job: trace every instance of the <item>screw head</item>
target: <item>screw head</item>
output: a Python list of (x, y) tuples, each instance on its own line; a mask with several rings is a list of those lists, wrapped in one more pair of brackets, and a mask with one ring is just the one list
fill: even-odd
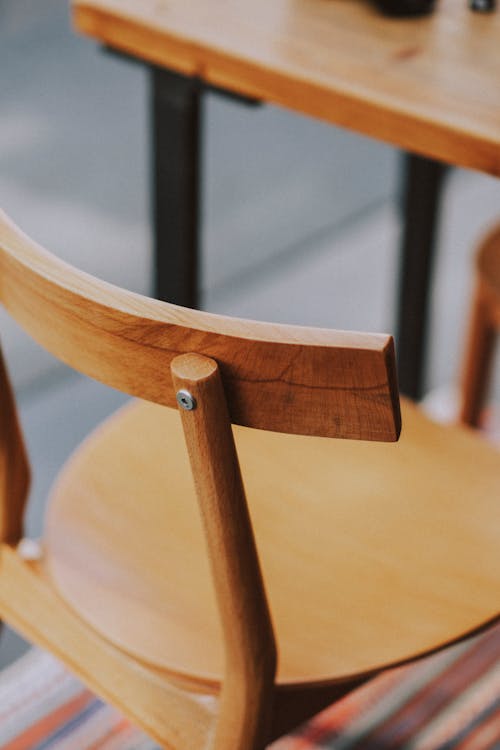
[(186, 389), (182, 389), (177, 392), (176, 397), (177, 402), (181, 408), (188, 411), (192, 410), (196, 408), (196, 400)]

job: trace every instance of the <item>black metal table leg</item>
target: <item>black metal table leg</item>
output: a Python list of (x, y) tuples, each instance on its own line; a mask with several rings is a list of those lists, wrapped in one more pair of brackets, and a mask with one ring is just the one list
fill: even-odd
[(397, 329), (397, 346), (400, 388), (402, 393), (416, 400), (423, 395), (431, 281), (441, 195), (446, 166), (433, 160), (407, 153), (404, 166), (403, 201), (404, 229), (402, 238)]
[[(194, 308), (199, 304), (200, 175), (202, 114), (201, 109), (202, 85), (198, 80), (161, 68), (151, 67), (152, 91), (152, 163), (153, 185), (154, 269), (155, 294), (158, 298)], [(422, 394), (432, 265), (442, 183), (447, 167), (435, 161), (409, 154), (405, 158), (403, 201), (405, 224), (402, 242), (397, 331), (400, 391), (417, 400)]]
[(152, 109), (151, 113), (152, 147), (151, 171), (153, 176), (152, 194), (154, 239), (154, 293), (157, 298), (193, 308), (198, 307), (199, 300), (200, 175), (201, 149), (201, 107), (202, 87), (200, 81), (161, 68), (151, 67)]

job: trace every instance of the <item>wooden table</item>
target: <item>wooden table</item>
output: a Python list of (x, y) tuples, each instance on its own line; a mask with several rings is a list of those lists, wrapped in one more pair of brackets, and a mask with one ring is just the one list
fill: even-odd
[(421, 393), (428, 301), (436, 223), (444, 169), (442, 162), (500, 175), (500, 13), (479, 14), (469, 11), (466, 0), (438, 0), (437, 12), (423, 19), (395, 20), (382, 17), (363, 0), (115, 0), (76, 0), (73, 7), (76, 28), (114, 49), (135, 57), (151, 66), (153, 86), (153, 127), (156, 252), (159, 296), (187, 305), (196, 305), (197, 277), (199, 183), (200, 97), (207, 86), (253, 101), (277, 104), (381, 140), (411, 152), (407, 158), (404, 188), (405, 227), (402, 248), (398, 341), (401, 389), (417, 398)]

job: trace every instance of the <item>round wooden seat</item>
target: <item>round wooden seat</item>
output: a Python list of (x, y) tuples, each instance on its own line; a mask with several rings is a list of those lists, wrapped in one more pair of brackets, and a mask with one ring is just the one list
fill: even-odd
[[(325, 683), (362, 673), (426, 652), (459, 637), (498, 616), (500, 595), (500, 529), (498, 523), (500, 488), (500, 458), (495, 450), (465, 430), (434, 425), (410, 404), (403, 404), (403, 433), (399, 444), (384, 444), (293, 436), (235, 427), (234, 432), (276, 632), (279, 651), (278, 684)], [(145, 402), (134, 402), (108, 420), (90, 436), (64, 467), (50, 498), (45, 533), (48, 569), (64, 599), (101, 634), (129, 653), (178, 675), (194, 688), (215, 688), (223, 673), (222, 642), (197, 503), (178, 412)]]

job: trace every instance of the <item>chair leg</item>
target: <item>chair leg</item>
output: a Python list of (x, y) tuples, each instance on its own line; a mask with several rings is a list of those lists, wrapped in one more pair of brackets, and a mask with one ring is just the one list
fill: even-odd
[(200, 508), (224, 641), (225, 655), (225, 670), (220, 699), (219, 716), (213, 741), (209, 746), (215, 750), (265, 750), (269, 733), (277, 658), (275, 638), (243, 484), (221, 377), (217, 363), (210, 358), (196, 354), (184, 354), (172, 359), (171, 369)]
[(30, 562), (23, 560), (13, 545), (0, 544), (0, 617), (29, 641), (51, 652), (65, 663), (75, 675), (99, 696), (115, 706), (151, 736), (163, 748), (205, 748), (214, 730), (214, 710), (213, 699), (201, 702), (198, 694), (172, 682), (170, 677), (154, 667), (139, 663), (109, 641), (103, 638), (68, 606), (56, 591), (46, 567), (51, 562)]
[(23, 532), (24, 512), (30, 485), (30, 469), (24, 440), (16, 406), (14, 395), (10, 382), (6, 365), (0, 348), (0, 542), (9, 542), (15, 544), (22, 538)]
[(483, 282), (479, 279), (477, 283), (473, 301), (471, 319), (467, 346), (464, 361), (461, 389), (461, 396), (460, 421), (464, 424), (474, 427), (478, 426), (481, 411), (484, 405), (489, 383), (495, 340), (496, 328), (491, 311), (491, 302), (489, 290), (485, 286)]

